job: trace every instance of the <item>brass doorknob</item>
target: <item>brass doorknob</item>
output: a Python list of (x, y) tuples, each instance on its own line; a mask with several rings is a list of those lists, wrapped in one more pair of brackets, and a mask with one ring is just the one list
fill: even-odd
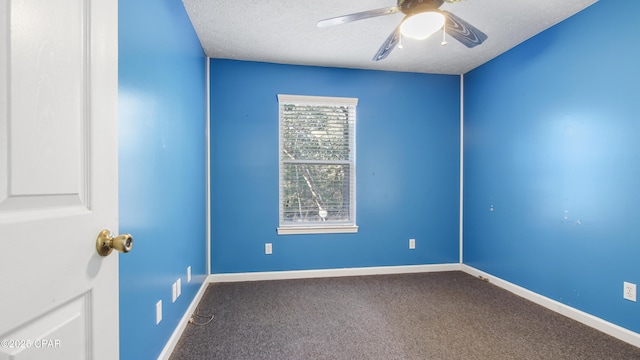
[(124, 234), (113, 237), (110, 231), (105, 229), (100, 232), (97, 238), (96, 243), (96, 250), (100, 256), (105, 256), (109, 255), (112, 251), (114, 249), (125, 254), (131, 250), (133, 243), (133, 237), (129, 234)]

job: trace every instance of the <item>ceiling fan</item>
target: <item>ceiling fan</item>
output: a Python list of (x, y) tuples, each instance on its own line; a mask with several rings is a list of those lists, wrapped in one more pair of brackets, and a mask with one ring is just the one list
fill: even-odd
[[(400, 41), (402, 36), (406, 36), (423, 39), (443, 27), (448, 34), (469, 48), (482, 44), (487, 38), (486, 34), (450, 12), (438, 9), (444, 2), (451, 3), (456, 3), (463, 0), (397, 0), (397, 6), (370, 10), (321, 20), (316, 25), (321, 28), (348, 23), (354, 21), (393, 14), (399, 12), (404, 13), (405, 17), (384, 42), (372, 60), (379, 61), (387, 57)], [(427, 24), (432, 24), (429, 30), (421, 27)]]

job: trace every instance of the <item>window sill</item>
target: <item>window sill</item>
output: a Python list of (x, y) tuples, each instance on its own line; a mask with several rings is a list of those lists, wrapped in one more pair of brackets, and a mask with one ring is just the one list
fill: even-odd
[(342, 233), (358, 233), (358, 226), (354, 225), (348, 225), (346, 226), (282, 226), (277, 228), (278, 235), (303, 234), (319, 234)]

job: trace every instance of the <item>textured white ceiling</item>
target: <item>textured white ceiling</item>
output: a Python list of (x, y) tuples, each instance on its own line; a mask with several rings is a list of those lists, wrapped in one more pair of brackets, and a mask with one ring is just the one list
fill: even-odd
[(468, 0), (458, 3), (445, 3), (440, 7), (458, 16), (487, 34), (488, 38), (482, 45), (469, 49), (447, 35), (448, 46), (441, 46), (442, 30), (425, 40), (403, 39), (404, 48), (394, 50), (386, 59), (376, 62), (371, 60), (380, 46), (403, 18), (401, 13), (357, 21), (327, 28), (318, 28), (315, 23), (319, 20), (362, 11), (397, 5), (395, 0), (184, 0), (184, 5), (208, 57), (278, 63), (443, 74), (463, 74), (488, 61), (531, 37), (571, 16), (592, 4), (598, 0)]

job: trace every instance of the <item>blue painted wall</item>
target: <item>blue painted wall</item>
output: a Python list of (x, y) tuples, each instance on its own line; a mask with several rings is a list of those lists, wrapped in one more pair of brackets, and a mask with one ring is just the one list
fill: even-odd
[(640, 1), (601, 1), (591, 7), (488, 63), (465, 75), (464, 263), (475, 267), (558, 301), (639, 333), (640, 305), (622, 299), (623, 281), (640, 284), (640, 232), (638, 228), (640, 209), (640, 145), (640, 104), (637, 87), (640, 82), (640, 49), (637, 38), (637, 15), (640, 11)]
[[(177, 0), (128, 0), (119, 2), (119, 202), (120, 230), (134, 235), (133, 251), (120, 257), (120, 359), (155, 359), (160, 353), (204, 280), (206, 256), (206, 197), (205, 158), (206, 94), (205, 57), (181, 2)], [(172, 304), (171, 286), (179, 277), (182, 282), (182, 295)], [(155, 305), (160, 299), (163, 303), (163, 320), (159, 325), (155, 325)], [(192, 266), (193, 281), (187, 283), (186, 268)]]
[[(283, 65), (225, 60), (211, 60), (211, 119), (212, 273), (223, 273), (453, 263), (459, 262), (459, 114), (460, 88), (458, 76), (432, 75)], [(360, 228), (358, 234), (298, 235), (277, 235), (278, 217), (278, 93), (359, 98), (357, 109), (357, 223)], [(273, 255), (264, 255), (264, 245), (273, 242)], [(408, 250), (408, 238), (416, 238), (416, 250)]]

